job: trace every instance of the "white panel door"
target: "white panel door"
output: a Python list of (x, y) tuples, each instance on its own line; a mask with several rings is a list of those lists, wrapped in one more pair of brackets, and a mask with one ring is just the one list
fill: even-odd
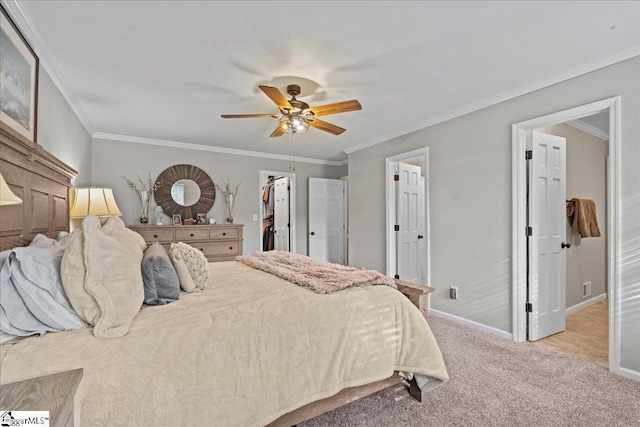
[(422, 270), (424, 263), (420, 256), (425, 252), (420, 246), (424, 246), (424, 187), (420, 167), (399, 162), (398, 167), (399, 180), (397, 190), (397, 223), (399, 227), (397, 234), (397, 240), (398, 256), (397, 261), (399, 279), (423, 284)]
[(529, 238), (529, 257), (528, 296), (532, 311), (528, 313), (528, 339), (534, 341), (565, 330), (566, 278), (566, 257), (563, 239), (566, 233), (566, 139), (534, 131), (532, 135), (532, 158), (529, 162), (529, 225), (532, 229), (532, 234)]
[(283, 177), (275, 180), (274, 183), (274, 196), (275, 200), (274, 207), (274, 225), (275, 229), (274, 240), (274, 249), (282, 251), (290, 251), (290, 205), (289, 196), (290, 186), (288, 177)]
[(309, 178), (309, 256), (318, 260), (344, 264), (345, 221), (344, 200), (345, 181), (337, 179)]

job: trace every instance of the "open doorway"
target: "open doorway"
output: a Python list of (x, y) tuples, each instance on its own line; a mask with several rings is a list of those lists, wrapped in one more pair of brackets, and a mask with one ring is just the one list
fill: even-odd
[[(532, 132), (533, 140), (541, 138), (554, 138), (563, 140), (566, 162), (562, 184), (564, 195), (559, 202), (559, 239), (563, 244), (556, 242), (556, 255), (561, 255), (565, 258), (557, 267), (561, 276), (557, 283), (559, 295), (547, 304), (551, 308), (554, 302), (562, 300), (562, 306), (556, 311), (562, 318), (550, 323), (552, 329), (542, 334), (541, 321), (536, 330), (532, 330), (531, 318), (529, 324), (528, 339), (537, 345), (549, 348), (606, 366), (608, 362), (608, 318), (606, 262), (607, 258), (606, 235), (606, 167), (608, 159), (608, 142), (609, 110), (586, 117), (538, 129)], [(552, 216), (551, 212), (542, 213), (536, 209), (536, 200), (530, 201), (537, 193), (531, 190), (532, 183), (529, 177), (529, 207), (543, 217)], [(530, 177), (542, 162), (535, 160), (535, 153), (529, 161)], [(530, 240), (529, 263), (531, 272), (531, 257), (540, 256), (542, 251), (532, 251)], [(548, 265), (538, 275), (551, 274), (556, 267)], [(540, 308), (537, 312), (538, 319), (544, 316)], [(553, 258), (552, 254), (543, 254), (548, 258)], [(530, 239), (540, 234), (534, 232)], [(545, 199), (544, 203), (548, 208), (549, 204)], [(529, 303), (532, 295), (529, 291)]]
[[(616, 178), (619, 152), (620, 98), (616, 97), (513, 125), (513, 336), (515, 341), (535, 340), (563, 330), (567, 313), (573, 316), (586, 314), (581, 309), (608, 298), (608, 337), (609, 369), (619, 374), (619, 321), (617, 308), (619, 276), (614, 249), (619, 239), (617, 224), (620, 183)], [(575, 140), (575, 128), (587, 129), (585, 125), (604, 118), (608, 125), (608, 147), (601, 138), (600, 146), (594, 140), (595, 150), (601, 154), (600, 175), (597, 171), (578, 173), (582, 162), (588, 163), (584, 156), (588, 151), (585, 146), (573, 146), (569, 169), (563, 162), (567, 153), (566, 145), (570, 139)], [(567, 229), (566, 209), (568, 205), (567, 201), (582, 197), (597, 199), (597, 216), (604, 236), (597, 239), (584, 239)], [(597, 263), (575, 258), (588, 247), (599, 246), (603, 247), (591, 253), (599, 253), (601, 270), (594, 272)], [(589, 263), (589, 274), (599, 279), (582, 283), (578, 272), (568, 263)], [(569, 184), (566, 173), (570, 168), (573, 182)], [(601, 179), (597, 186), (593, 179)], [(557, 213), (546, 215), (555, 209)], [(564, 168), (563, 174), (556, 173)]]
[(295, 179), (296, 173), (260, 170), (259, 175), (259, 208), (260, 222), (259, 233), (260, 251), (277, 250), (296, 252), (296, 218), (295, 209), (296, 203), (295, 192), (296, 186)]
[(424, 284), (428, 284), (430, 280), (430, 269), (428, 199), (428, 147), (386, 158), (386, 170), (387, 242), (387, 275), (399, 279)]

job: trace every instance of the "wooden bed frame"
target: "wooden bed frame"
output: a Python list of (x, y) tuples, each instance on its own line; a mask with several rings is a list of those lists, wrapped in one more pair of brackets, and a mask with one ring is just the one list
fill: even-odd
[(43, 234), (55, 239), (59, 231), (69, 231), (68, 190), (71, 186), (71, 179), (77, 175), (76, 171), (47, 152), (39, 145), (30, 142), (12, 129), (1, 124), (0, 129), (0, 171), (13, 192), (24, 201), (20, 205), (0, 206), (0, 250), (4, 250), (28, 245), (36, 234)]
[[(23, 200), (22, 204), (0, 207), (0, 251), (29, 244), (36, 234), (43, 234), (55, 239), (60, 231), (69, 231), (68, 194), (72, 179), (77, 175), (76, 171), (43, 149), (40, 145), (32, 143), (8, 127), (0, 126), (0, 171), (13, 192)], [(361, 386), (344, 389), (335, 395), (309, 404), (284, 415), (268, 426), (291, 426), (319, 415), (371, 394), (400, 383), (404, 379), (395, 371), (389, 378)], [(428, 312), (429, 296), (433, 288), (404, 281), (396, 280), (397, 287), (424, 313)], [(410, 395), (422, 402), (423, 394), (414, 381), (410, 381), (408, 385)]]

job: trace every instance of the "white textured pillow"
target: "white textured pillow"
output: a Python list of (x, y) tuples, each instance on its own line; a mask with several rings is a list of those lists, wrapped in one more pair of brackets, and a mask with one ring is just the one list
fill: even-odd
[(82, 234), (72, 240), (63, 257), (61, 269), (62, 282), (70, 302), (80, 317), (94, 326), (94, 335), (99, 338), (114, 338), (124, 336), (128, 331), (143, 302), (144, 292), (140, 266), (145, 246), (144, 238), (127, 228), (119, 217), (111, 217), (102, 227), (98, 218), (93, 216), (87, 216), (82, 223)]
[(177, 255), (183, 260), (191, 275), (191, 277), (196, 288), (203, 289), (206, 287), (209, 276), (208, 265), (208, 261), (202, 252), (195, 248), (183, 242), (172, 243), (170, 249), (170, 255), (172, 259)]
[(170, 249), (169, 254), (170, 258), (178, 276), (181, 288), (186, 292), (195, 292), (201, 290), (196, 287), (190, 273), (182, 256), (178, 250), (171, 251)]

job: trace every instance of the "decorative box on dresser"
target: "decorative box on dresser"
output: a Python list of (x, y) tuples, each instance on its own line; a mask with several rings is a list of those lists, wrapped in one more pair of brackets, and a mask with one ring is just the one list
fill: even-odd
[(171, 243), (184, 242), (202, 251), (209, 262), (230, 261), (243, 254), (243, 224), (222, 224), (220, 225), (147, 225), (132, 226), (128, 227), (141, 235), (148, 244), (159, 242), (168, 249)]

